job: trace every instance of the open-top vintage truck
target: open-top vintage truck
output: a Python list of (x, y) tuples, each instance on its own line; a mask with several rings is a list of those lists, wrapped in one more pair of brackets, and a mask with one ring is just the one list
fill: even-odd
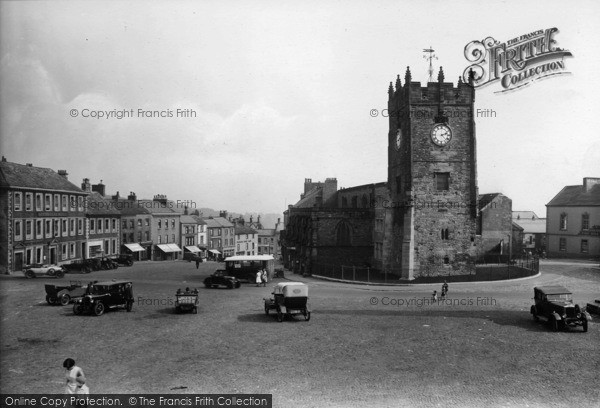
[(45, 286), (46, 298), (47, 303), (53, 305), (68, 305), (71, 301), (81, 297), (86, 293), (87, 287), (82, 284), (81, 281), (70, 281), (68, 286), (64, 285), (63, 286), (46, 284)]

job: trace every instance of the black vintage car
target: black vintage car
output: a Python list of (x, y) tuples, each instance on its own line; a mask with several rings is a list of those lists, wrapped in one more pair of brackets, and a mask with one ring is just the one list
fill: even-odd
[(94, 270), (94, 266), (90, 261), (86, 259), (76, 260), (68, 264), (64, 264), (62, 265), (66, 272), (71, 273), (76, 272), (85, 273), (89, 273)]
[(130, 313), (134, 302), (132, 286), (132, 282), (128, 281), (113, 281), (97, 282), (97, 281), (87, 286), (86, 294), (81, 298), (77, 299), (73, 307), (74, 314), (79, 315), (85, 313), (92, 313), (100, 317), (107, 309), (112, 308), (123, 307)]
[(204, 280), (204, 284), (206, 288), (216, 287), (220, 286), (224, 286), (230, 289), (239, 288), (242, 284), (234, 277), (228, 276), (226, 270), (218, 270)]
[(132, 266), (134, 262), (133, 257), (132, 255), (128, 254), (121, 254), (117, 256), (112, 258), (112, 260), (116, 262), (120, 265), (128, 266)]
[(591, 320), (590, 315), (579, 307), (579, 305), (573, 303), (572, 294), (569, 290), (561, 286), (543, 286), (534, 288), (534, 298), (535, 304), (531, 306), (530, 312), (536, 321), (541, 317), (546, 318), (554, 331), (565, 329), (567, 327), (574, 327), (581, 326), (586, 333), (588, 329), (588, 320)]

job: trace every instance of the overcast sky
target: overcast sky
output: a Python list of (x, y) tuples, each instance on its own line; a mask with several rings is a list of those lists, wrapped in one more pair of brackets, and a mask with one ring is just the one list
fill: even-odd
[[(173, 200), (194, 200), (198, 206), (240, 212), (281, 212), (299, 199), (305, 177), (316, 181), (335, 176), (341, 188), (387, 180), (387, 118), (370, 116), (370, 110), (387, 108), (387, 85), (410, 64), (414, 81), (427, 82), (427, 66), (422, 50), (431, 46), (436, 52), (435, 69), (442, 65), (448, 81), (455, 82), (469, 64), (464, 55), (465, 44), (491, 36), (502, 42), (536, 30), (557, 27), (556, 44), (572, 52), (573, 58), (564, 59), (570, 74), (539, 81), (520, 91), (497, 95), (498, 85), (479, 89), (475, 108), (494, 109), (497, 117), (476, 119), (479, 193), (502, 192), (513, 200), (513, 210), (532, 210), (544, 217), (546, 203), (566, 185), (581, 184), (583, 176), (600, 176), (600, 135), (598, 131), (600, 43), (597, 27), (600, 3), (592, 1), (564, 2), (495, 1), (489, 2), (396, 1), (352, 1), (298, 2), (256, 1), (175, 2), (171, 1), (77, 2), (4, 2), (0, 3), (1, 57), (1, 151), (9, 161), (67, 170), (71, 181), (78, 185), (85, 176), (96, 184), (102, 179), (109, 193), (135, 191), (140, 199), (163, 193)], [(100, 119), (82, 116), (93, 111), (132, 110), (135, 117)], [(138, 110), (171, 111), (175, 117), (137, 118)], [(176, 109), (194, 109), (196, 117), (176, 118)]]

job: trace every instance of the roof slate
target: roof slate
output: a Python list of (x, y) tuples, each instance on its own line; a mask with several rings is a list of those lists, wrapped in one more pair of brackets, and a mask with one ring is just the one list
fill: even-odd
[(585, 192), (583, 185), (566, 186), (545, 206), (600, 206), (600, 184), (592, 186), (589, 192)]
[(2, 161), (0, 164), (0, 187), (9, 188), (14, 188), (18, 187), (36, 189), (63, 191), (85, 194), (80, 188), (50, 168), (37, 167)]
[(213, 218), (210, 218), (204, 219), (208, 228), (218, 228), (229, 227), (233, 227), (234, 225), (226, 219), (221, 217), (217, 217)]
[(257, 231), (249, 227), (243, 226), (236, 226), (235, 229), (235, 235), (246, 234), (257, 234)]
[(100, 194), (96, 192), (91, 192), (88, 197), (88, 201), (85, 210), (86, 214), (95, 215), (121, 215), (121, 212), (118, 208), (119, 204), (111, 200), (106, 199)]

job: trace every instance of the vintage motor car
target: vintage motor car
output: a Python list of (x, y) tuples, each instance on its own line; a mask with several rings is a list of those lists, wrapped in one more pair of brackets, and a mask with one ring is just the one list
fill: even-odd
[(581, 326), (585, 333), (588, 329), (588, 322), (592, 318), (586, 311), (581, 309), (578, 305), (573, 303), (572, 294), (569, 290), (561, 286), (542, 286), (534, 288), (534, 298), (535, 304), (531, 306), (530, 312), (536, 321), (541, 317), (546, 318), (554, 331), (565, 329), (567, 327), (574, 327)]
[(124, 307), (129, 312), (131, 311), (134, 301), (132, 286), (132, 282), (128, 281), (115, 281), (100, 282), (96, 281), (87, 286), (85, 295), (75, 301), (73, 308), (74, 314), (79, 315), (85, 313), (92, 313), (98, 316), (103, 315), (106, 310), (113, 308)]
[(62, 265), (64, 270), (69, 273), (76, 272), (85, 273), (89, 273), (93, 270), (93, 266), (91, 262), (86, 259), (78, 260), (70, 262), (72, 263)]
[(227, 275), (227, 271), (223, 270), (218, 270), (204, 280), (204, 284), (206, 288), (211, 288), (220, 286), (224, 286), (230, 289), (239, 288), (241, 285), (240, 281), (235, 278), (235, 277)]
[(128, 254), (121, 254), (117, 256), (112, 258), (113, 261), (118, 263), (120, 265), (128, 266), (132, 266), (134, 262), (133, 257), (132, 255)]
[(64, 277), (65, 270), (60, 266), (53, 264), (31, 264), (23, 268), (23, 272), (26, 278), (32, 278), (43, 275), (52, 276), (59, 278)]
[(191, 290), (187, 287), (185, 291), (178, 289), (176, 296), (175, 307), (176, 313), (188, 312), (190, 311), (195, 314), (199, 313), (198, 312), (198, 290), (196, 289)]
[(278, 322), (282, 322), (286, 316), (290, 317), (298, 314), (302, 314), (306, 321), (310, 320), (311, 313), (308, 304), (308, 286), (301, 282), (283, 282), (276, 284), (272, 293), (273, 298), (264, 298), (264, 306), (265, 314), (269, 315), (270, 310), (275, 310)]
[(45, 285), (46, 296), (46, 300), (48, 304), (55, 305), (59, 305), (59, 304), (64, 306), (70, 303), (71, 301), (81, 297), (85, 294), (86, 290), (86, 286), (82, 285), (81, 281), (70, 281), (70, 285), (66, 286), (48, 285), (50, 284)]

